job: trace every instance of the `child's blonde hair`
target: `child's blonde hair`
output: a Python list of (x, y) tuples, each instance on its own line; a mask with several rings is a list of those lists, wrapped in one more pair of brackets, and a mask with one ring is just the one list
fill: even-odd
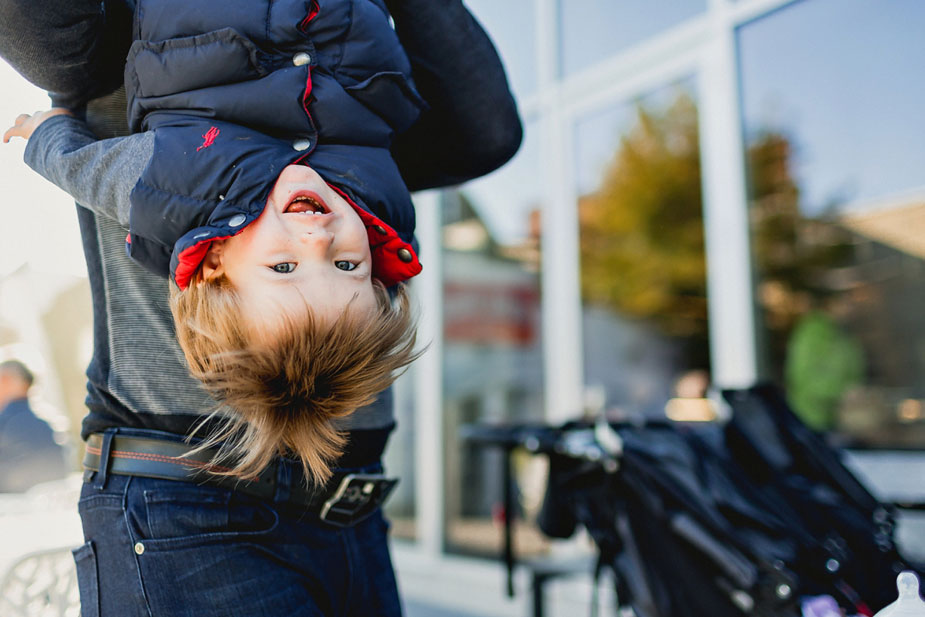
[(230, 281), (222, 275), (211, 280), (194, 280), (184, 292), (171, 286), (171, 307), (179, 340), (191, 372), (218, 402), (232, 408), (221, 429), (209, 436), (200, 448), (221, 446), (213, 462), (213, 472), (250, 479), (267, 466), (276, 455), (293, 455), (300, 459), (310, 482), (322, 485), (331, 475), (330, 466), (342, 452), (346, 439), (331, 422), (373, 402), (397, 377), (396, 371), (408, 365), (420, 354), (415, 352), (416, 326), (406, 289), (399, 287), (394, 302), (379, 281), (373, 281), (378, 305), (372, 315), (350, 310), (349, 304), (333, 323), (323, 324), (313, 314), (309, 305), (304, 320), (280, 315), (281, 328), (270, 344), (254, 340), (256, 335), (243, 318), (241, 298)]

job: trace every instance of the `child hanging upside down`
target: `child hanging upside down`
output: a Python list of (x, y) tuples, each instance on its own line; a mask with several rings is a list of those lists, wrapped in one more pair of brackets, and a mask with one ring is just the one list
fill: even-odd
[[(420, 32), (433, 25), (398, 22), (399, 33), (409, 35), (412, 53), (428, 61), (411, 64), (383, 6), (370, 0), (346, 1), (277, 3), (223, 2), (219, 10), (202, 0), (193, 7), (187, 0), (147, 0), (135, 8), (135, 38), (127, 57), (125, 81), (131, 136), (100, 141), (64, 108), (19, 118), (5, 136), (32, 137), (25, 156), (31, 165), (92, 210), (105, 184), (120, 222), (129, 229), (127, 252), (137, 263), (170, 279), (177, 336), (190, 369), (214, 398), (235, 411), (205, 445), (232, 441), (216, 464), (230, 465), (230, 474), (252, 477), (279, 454), (294, 453), (304, 464), (307, 478), (323, 484), (345, 441), (333, 422), (370, 403), (414, 357), (414, 324), (402, 283), (421, 271), (414, 238), (414, 210), (401, 171), (419, 186), (462, 180), (495, 168), (512, 155), (520, 140), (520, 125), (499, 64), (473, 65), (468, 71), (487, 73), (455, 87), (433, 71), (433, 58), (463, 41), (487, 41), (471, 20), (455, 26), (464, 32)], [(498, 118), (486, 118), (485, 127), (502, 126), (504, 134), (453, 135), (429, 151), (404, 145), (421, 142), (421, 131), (430, 130), (462, 106), (451, 90), (493, 85), (472, 95)], [(448, 56), (442, 62), (456, 66), (465, 58)], [(412, 162), (400, 170), (392, 154)], [(438, 101), (427, 101), (428, 90), (438, 94)], [(401, 142), (403, 132), (416, 140)], [(412, 78), (422, 84), (423, 99)]]

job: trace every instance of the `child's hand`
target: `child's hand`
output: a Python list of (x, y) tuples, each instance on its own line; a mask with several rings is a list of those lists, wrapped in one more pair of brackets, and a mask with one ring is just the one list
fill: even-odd
[(31, 115), (27, 114), (20, 114), (15, 120), (13, 126), (6, 130), (3, 136), (3, 143), (8, 143), (12, 137), (21, 137), (28, 140), (36, 129), (46, 120), (51, 117), (59, 115), (73, 115), (70, 111), (64, 108), (53, 108), (46, 111), (38, 111)]

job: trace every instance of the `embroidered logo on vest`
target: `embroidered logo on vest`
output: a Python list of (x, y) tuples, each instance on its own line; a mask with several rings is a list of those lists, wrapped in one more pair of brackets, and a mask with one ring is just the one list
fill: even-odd
[(202, 136), (204, 140), (202, 145), (199, 146), (196, 150), (197, 152), (202, 149), (210, 147), (215, 141), (220, 132), (218, 128), (213, 126)]

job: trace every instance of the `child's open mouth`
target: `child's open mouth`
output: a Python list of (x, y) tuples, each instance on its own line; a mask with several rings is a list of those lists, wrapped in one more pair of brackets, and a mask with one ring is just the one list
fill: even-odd
[(290, 202), (283, 213), (294, 213), (315, 215), (328, 213), (327, 207), (323, 200), (318, 195), (313, 192), (308, 192), (298, 195)]

